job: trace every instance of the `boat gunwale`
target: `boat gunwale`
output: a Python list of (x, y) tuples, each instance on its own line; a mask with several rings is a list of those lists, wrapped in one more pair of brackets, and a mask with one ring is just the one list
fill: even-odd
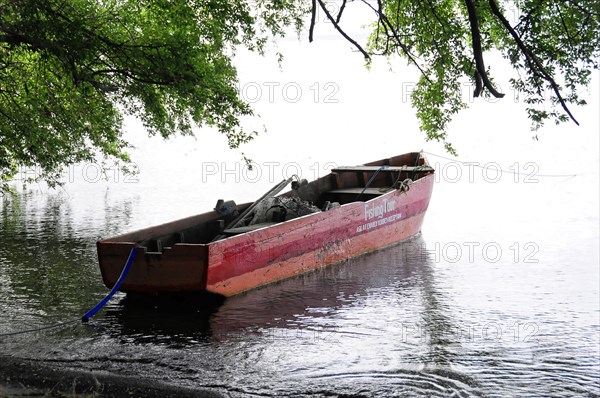
[[(176, 243), (171, 246), (167, 246), (164, 248), (179, 246), (205, 246), (214, 247), (225, 242), (233, 242), (244, 237), (252, 236), (258, 233), (264, 233), (265, 230), (275, 230), (279, 227), (289, 229), (291, 224), (298, 223), (303, 224), (293, 229), (297, 229), (310, 224), (305, 221), (309, 218), (314, 218), (327, 214), (327, 218), (334, 217), (337, 213), (350, 207), (358, 207), (387, 196), (392, 196), (399, 190), (395, 189), (371, 198), (365, 201), (354, 201), (340, 205), (340, 206), (330, 210), (312, 213), (274, 224), (240, 234), (226, 237), (217, 241), (204, 243)], [(138, 241), (128, 240), (117, 240), (123, 238), (131, 235), (145, 232), (149, 232), (155, 229), (163, 228), (186, 221), (192, 220), (201, 216), (213, 213), (218, 217), (218, 213), (212, 211), (191, 216), (165, 223), (133, 231), (113, 237), (99, 240), (98, 243), (107, 244), (116, 244), (137, 245), (138, 247), (145, 248)], [(412, 184), (416, 184), (432, 175), (432, 173), (412, 182)], [(148, 254), (160, 254), (163, 252), (145, 251)], [(252, 203), (246, 203), (239, 206), (245, 206)], [(316, 222), (323, 222), (323, 220), (315, 221)]]
[[(135, 240), (123, 240), (129, 236), (140, 235), (145, 233), (150, 235), (155, 230), (167, 230), (172, 229), (172, 233), (188, 228), (196, 226), (203, 221), (219, 220), (220, 214), (214, 210), (193, 215), (179, 219), (158, 224), (110, 237), (98, 240), (97, 244), (120, 244), (135, 245), (146, 250), (146, 247), (139, 244), (147, 239)], [(226, 237), (217, 241), (202, 243), (176, 243), (170, 246), (164, 247), (185, 246), (208, 246), (213, 247), (223, 242), (231, 242), (232, 239), (249, 236), (283, 226), (288, 228), (291, 222), (300, 222), (304, 223), (307, 217), (315, 217), (320, 214), (327, 213), (334, 215), (342, 208), (347, 209), (348, 206), (357, 206), (368, 203), (386, 196), (394, 195), (398, 189), (393, 189), (364, 201), (352, 201), (330, 210), (312, 213), (250, 231), (240, 234)], [(412, 185), (419, 183), (434, 175), (435, 170), (433, 169), (410, 183)], [(410, 152), (395, 156), (397, 157), (412, 154), (419, 154), (424, 163), (420, 166), (431, 166), (421, 150), (420, 152)], [(310, 184), (315, 184), (319, 181), (323, 181), (339, 173), (333, 171), (310, 182)], [(247, 202), (236, 206), (242, 211), (252, 204), (252, 202)], [(394, 157), (382, 159), (364, 164), (363, 166), (370, 165), (374, 163), (385, 162)], [(275, 197), (284, 197), (293, 191), (287, 191)], [(145, 250), (146, 254), (161, 254), (162, 252), (149, 251)], [(322, 190), (321, 195), (327, 192)]]
[[(347, 210), (350, 206), (359, 208), (373, 201), (378, 200), (387, 196), (392, 196), (396, 194), (398, 190), (394, 188), (394, 190), (383, 193), (366, 201), (355, 201), (341, 205), (333, 209), (326, 211), (317, 212), (298, 217), (275, 224), (241, 234), (232, 236), (213, 242), (206, 244), (207, 246), (211, 246), (217, 243), (226, 242), (231, 242), (231, 239), (239, 238), (240, 240), (244, 237), (248, 237), (258, 232), (263, 232), (266, 230), (273, 230), (279, 227), (286, 228), (287, 231), (291, 229), (295, 230), (300, 228), (290, 228), (290, 225), (295, 222), (300, 223), (302, 220), (302, 225), (298, 227), (304, 227), (310, 225), (310, 222), (305, 222), (307, 218), (327, 215), (327, 218), (336, 217), (336, 213)], [(412, 182), (414, 184), (422, 180), (424, 180), (432, 174), (430, 174)], [(318, 220), (317, 222), (322, 222), (325, 220)], [(180, 244), (178, 243), (173, 246)]]

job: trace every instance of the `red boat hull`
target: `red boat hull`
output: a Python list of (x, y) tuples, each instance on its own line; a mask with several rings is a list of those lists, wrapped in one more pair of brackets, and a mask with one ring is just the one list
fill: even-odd
[[(209, 245), (209, 262), (207, 284), (207, 290), (229, 296), (334, 263), (388, 246), (410, 238), (419, 232), (429, 203), (433, 185), (433, 176), (419, 180), (411, 186), (409, 194), (396, 190), (367, 202), (360, 202), (344, 205), (337, 210), (303, 217), (285, 223)], [(390, 205), (394, 202), (394, 209), (370, 219), (365, 215), (367, 208)]]
[[(335, 263), (403, 241), (415, 235), (420, 231), (433, 189), (434, 176), (431, 172), (410, 183), (409, 191), (396, 189), (362, 202), (353, 201), (328, 211), (319, 212), (246, 233), (209, 243), (185, 243), (186, 240), (210, 242), (211, 232), (208, 227), (219, 216), (211, 212), (97, 242), (100, 267), (105, 285), (110, 288), (116, 283), (131, 249), (136, 244), (140, 249), (120, 290), (126, 292), (149, 293), (207, 291), (230, 296)], [(164, 245), (153, 251), (141, 243), (160, 235)], [(326, 177), (314, 183), (330, 186)], [(337, 176), (338, 185), (344, 183), (344, 179)], [(181, 241), (174, 243), (169, 241), (176, 238)], [(198, 224), (205, 227), (194, 229)]]

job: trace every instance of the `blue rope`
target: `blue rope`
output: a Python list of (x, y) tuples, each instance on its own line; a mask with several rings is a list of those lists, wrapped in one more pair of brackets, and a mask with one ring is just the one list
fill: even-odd
[(118, 290), (125, 278), (129, 270), (137, 252), (137, 248), (138, 247), (134, 246), (131, 251), (127, 260), (126, 264), (121, 273), (121, 274), (112, 289), (105, 298), (83, 316), (81, 319), (84, 322), (86, 322), (104, 306), (112, 297)]
[(125, 278), (132, 264), (138, 249), (138, 248), (134, 246), (130, 253), (125, 266), (122, 271), (117, 281), (107, 296), (92, 309), (86, 313), (81, 319), (75, 319), (37, 328), (8, 333), (0, 334), (0, 338), (35, 332), (50, 329), (61, 327), (73, 324), (79, 321), (86, 322), (106, 304), (118, 290)]

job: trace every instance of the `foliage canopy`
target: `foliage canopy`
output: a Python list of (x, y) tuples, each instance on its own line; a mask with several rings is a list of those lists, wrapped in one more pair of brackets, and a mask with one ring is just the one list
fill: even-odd
[[(475, 97), (482, 95), (501, 97), (483, 57), (494, 49), (507, 59), (514, 69), (511, 85), (523, 98), (535, 129), (547, 121), (576, 120), (569, 107), (586, 103), (577, 92), (590, 83), (591, 70), (598, 68), (600, 35), (599, 22), (600, 11), (596, 0), (439, 0), (364, 0), (327, 2), (315, 0), (310, 5), (298, 0), (259, 1), (227, 0), (0, 0), (0, 184), (15, 175), (18, 165), (40, 168), (40, 178), (52, 184), (59, 183), (62, 170), (69, 165), (102, 157), (126, 160), (128, 144), (122, 137), (123, 114), (138, 115), (150, 133), (168, 137), (176, 133), (191, 134), (194, 126), (211, 125), (227, 136), (230, 147), (235, 148), (251, 139), (254, 133), (242, 130), (239, 119), (253, 111), (237, 92), (237, 72), (232, 62), (236, 47), (243, 46), (261, 53), (270, 37), (282, 35), (292, 26), (300, 33), (306, 16), (311, 16), (308, 26), (309, 42), (313, 39), (316, 12), (323, 12), (338, 32), (355, 46), (369, 62), (376, 55), (391, 56), (397, 54), (419, 69), (422, 74), (411, 99), (427, 138), (443, 141), (447, 149), (453, 153), (445, 132), (451, 117), (467, 106), (461, 95), (461, 82), (473, 81)], [(342, 28), (345, 6), (360, 7), (374, 16), (373, 30), (367, 44), (359, 44)]]
[(252, 7), (242, 0), (0, 0), (0, 182), (8, 180), (20, 165), (40, 168), (40, 178), (56, 185), (65, 166), (103, 156), (127, 160), (127, 144), (122, 137), (123, 114), (139, 116), (149, 132), (167, 137), (176, 133), (191, 134), (193, 125), (212, 125), (228, 137), (229, 146), (235, 148), (252, 138), (253, 133), (244, 131), (240, 125), (240, 117), (252, 114), (252, 108), (238, 96), (236, 70), (232, 63), (235, 47), (241, 45), (261, 53), (269, 36), (279, 34), (289, 25), (301, 25), (302, 6), (289, 3), (254, 3)]
[(337, 30), (357, 48), (369, 62), (374, 55), (392, 56), (396, 54), (406, 59), (422, 73), (412, 96), (412, 102), (427, 138), (442, 141), (450, 152), (455, 152), (446, 138), (446, 128), (453, 116), (468, 105), (462, 95), (462, 82), (471, 81), (474, 87), (473, 97), (486, 96), (503, 97), (494, 84), (489, 68), (485, 66), (484, 55), (492, 51), (500, 53), (513, 68), (513, 76), (510, 80), (511, 88), (523, 99), (534, 130), (539, 129), (548, 119), (558, 123), (570, 120), (578, 124), (570, 109), (571, 105), (584, 105), (585, 101), (577, 93), (590, 83), (591, 71), (598, 68), (598, 58), (600, 54), (600, 7), (597, 0), (519, 0), (510, 1), (490, 0), (362, 0), (353, 2), (374, 14), (373, 31), (366, 46), (362, 46), (344, 33), (341, 23), (345, 8), (350, 2), (342, 0), (334, 15), (323, 0), (313, 0), (313, 16), (308, 37), (312, 38), (316, 10), (322, 10)]

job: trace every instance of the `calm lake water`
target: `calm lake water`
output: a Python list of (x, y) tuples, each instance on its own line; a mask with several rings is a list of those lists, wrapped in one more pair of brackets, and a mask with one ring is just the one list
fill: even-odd
[[(325, 173), (333, 164), (352, 165), (425, 147), (438, 177), (421, 235), (400, 245), (230, 299), (211, 313), (195, 307), (154, 307), (135, 305), (119, 294), (88, 324), (0, 339), (3, 355), (36, 359), (57, 367), (137, 375), (187, 387), (208, 387), (237, 396), (515, 396), (600, 396), (600, 371), (598, 119), (590, 113), (582, 116), (584, 128), (549, 129), (539, 141), (532, 140), (519, 103), (474, 105), (452, 128), (450, 134), (467, 164), (445, 158), (440, 145), (423, 142), (410, 109), (392, 93), (374, 95), (386, 83), (400, 89), (406, 80), (376, 68), (370, 74), (359, 68), (341, 75), (331, 66), (310, 66), (300, 74), (293, 60), (307, 55), (294, 49), (290, 70), (261, 72), (260, 65), (240, 77), (265, 88), (264, 82), (295, 83), (304, 91), (299, 101), (258, 99), (255, 106), (270, 129), (244, 150), (259, 165), (252, 173), (239, 162), (239, 153), (226, 150), (223, 138), (207, 130), (202, 139), (148, 140), (137, 122), (128, 120), (139, 175), (129, 178), (116, 169), (104, 179), (97, 178), (97, 165), (82, 165), (69, 170), (64, 188), (54, 191), (35, 185), (0, 198), (0, 333), (9, 333), (78, 318), (108, 293), (101, 281), (95, 250), (96, 239), (209, 210), (220, 197), (241, 203), (258, 197), (287, 174), (298, 173), (309, 179)], [(393, 121), (365, 116), (377, 113), (395, 115)], [(591, 107), (597, 106), (597, 87), (592, 93)], [(323, 102), (325, 93), (339, 102)], [(323, 95), (315, 101), (316, 89)]]

